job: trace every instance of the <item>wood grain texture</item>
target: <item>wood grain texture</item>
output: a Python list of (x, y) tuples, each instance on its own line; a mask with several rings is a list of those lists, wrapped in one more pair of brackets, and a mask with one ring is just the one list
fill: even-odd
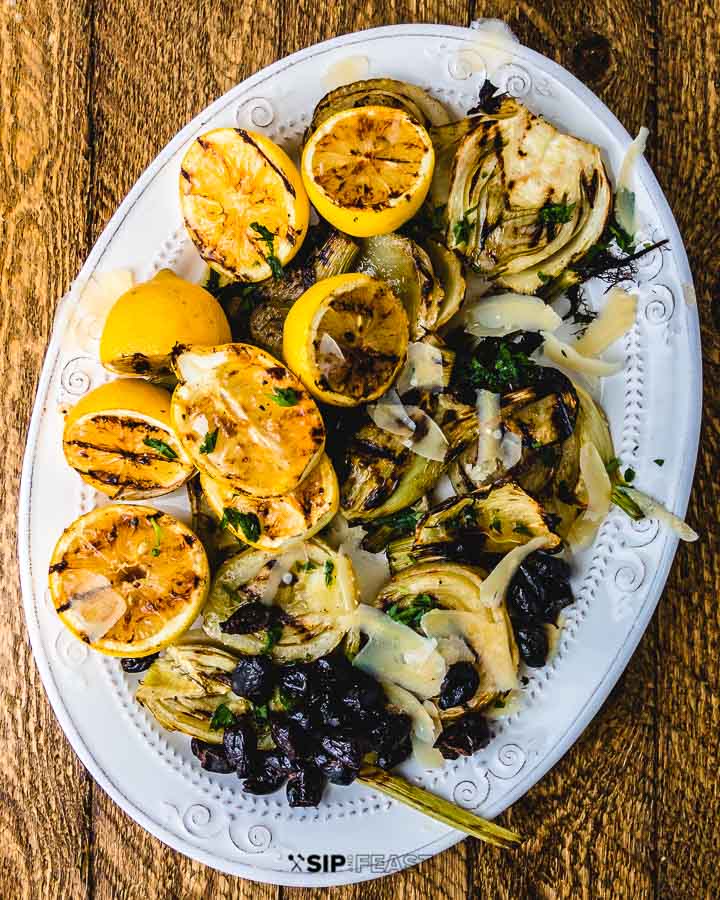
[(0, 305), (1, 378), (0, 419), (6, 439), (6, 464), (0, 476), (0, 564), (6, 576), (5, 627), (0, 638), (1, 665), (0, 749), (11, 763), (2, 773), (0, 897), (125, 898), (311, 898), (321, 892), (271, 888), (226, 877), (171, 851), (136, 825), (88, 779), (59, 730), (30, 657), (19, 602), (14, 544), (15, 512), (24, 434), (54, 306), (117, 205), (149, 162), (184, 123), (233, 84), (280, 56), (339, 33), (403, 21), (436, 21), (462, 25), (477, 17), (503, 17), (522, 41), (570, 68), (604, 99), (631, 132), (646, 123), (653, 132), (648, 154), (680, 223), (695, 274), (705, 347), (706, 419), (689, 519), (703, 532), (702, 544), (681, 549), (658, 613), (621, 681), (579, 743), (502, 821), (529, 837), (523, 849), (511, 855), (470, 840), (414, 869), (367, 884), (322, 892), (334, 898), (589, 898), (696, 898), (720, 896), (717, 856), (720, 827), (719, 749), (720, 595), (718, 453), (720, 441), (720, 300), (717, 187), (720, 174), (719, 68), (720, 0), (605, 0), (581, 7), (569, 0), (478, 0), (311, 2), (96, 0), (62, 5), (53, 0), (0, 5)]
[(85, 214), (88, 184), (87, 77), (90, 52), (85, 8), (49, 1), (39, 8), (20, 3), (0, 5), (0, 309), (0, 421), (2, 425), (4, 461), (0, 478), (0, 570), (3, 575), (3, 627), (0, 633), (0, 744), (1, 764), (0, 842), (2, 861), (0, 894), (4, 897), (85, 897), (89, 879), (89, 801), (91, 781), (68, 745), (47, 702), (31, 656), (23, 618), (15, 544), (15, 529), (21, 462), (34, 391), (52, 321), (55, 302), (73, 278), (89, 248), (85, 238)]

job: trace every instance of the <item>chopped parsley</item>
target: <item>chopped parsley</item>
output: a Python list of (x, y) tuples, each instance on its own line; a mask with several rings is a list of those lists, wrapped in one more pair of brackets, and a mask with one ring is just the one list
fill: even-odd
[(152, 549), (151, 553), (153, 557), (159, 556), (162, 533), (162, 529), (157, 520), (157, 516), (152, 516), (150, 520), (154, 533), (155, 545)]
[(465, 212), (462, 218), (453, 224), (453, 234), (456, 245), (467, 244), (470, 237), (470, 230), (475, 222), (470, 220), (470, 216), (478, 210), (479, 203)]
[(482, 361), (475, 356), (470, 361), (469, 365), (468, 380), (471, 386), (476, 389), (483, 389), (496, 393), (505, 393), (513, 385), (522, 384), (527, 374), (535, 365), (523, 351), (513, 349), (509, 343), (500, 343), (495, 360), (491, 362)]
[(330, 587), (333, 583), (334, 563), (330, 560), (326, 560), (324, 564), (324, 577), (326, 586)]
[(490, 524), (490, 528), (494, 531), (498, 533), (502, 533), (502, 523), (499, 517), (494, 517)]
[(155, 450), (167, 459), (174, 460), (178, 458), (178, 454), (165, 442), (161, 440), (149, 437), (145, 437), (143, 443), (150, 448)]
[(282, 634), (283, 628), (282, 623), (276, 621), (267, 627), (265, 642), (262, 653), (269, 653), (278, 642)]
[(256, 720), (265, 721), (267, 720), (269, 715), (269, 711), (267, 703), (261, 705), (255, 705), (253, 709), (254, 716)]
[(298, 564), (297, 569), (300, 573), (301, 571), (308, 572), (313, 570), (317, 568), (319, 565), (312, 560), (308, 560)]
[(529, 527), (525, 524), (521, 522), (517, 522), (513, 528), (513, 532), (519, 534), (532, 537), (532, 532)]
[(386, 610), (386, 614), (395, 621), (413, 628), (419, 627), (422, 617), (432, 609), (437, 608), (437, 604), (434, 597), (428, 593), (423, 593), (416, 596), (410, 604), (401, 608), (398, 603), (394, 603)]
[(291, 407), (296, 405), (299, 401), (299, 394), (293, 387), (283, 388), (276, 387), (270, 399), (278, 405), (282, 407)]
[(609, 460), (606, 464), (605, 467), (608, 474), (613, 474), (620, 468), (621, 462), (619, 458), (615, 457)]
[(633, 482), (636, 476), (635, 471), (629, 467), (625, 470), (624, 477), (625, 482), (629, 484)]
[(545, 273), (541, 271), (537, 271), (537, 275), (538, 278), (544, 285), (552, 280), (552, 276)]
[(210, 730), (219, 730), (235, 724), (236, 717), (226, 704), (221, 703), (216, 709), (210, 722)]
[(208, 454), (214, 451), (217, 441), (219, 430), (217, 427), (213, 432), (208, 431), (199, 447), (199, 452), (202, 454)]
[(265, 226), (258, 222), (253, 222), (249, 225), (267, 245), (267, 253), (266, 260), (270, 268), (272, 276), (275, 280), (281, 279), (285, 273), (282, 264), (275, 254), (274, 249), (274, 243), (276, 235)]
[(540, 210), (539, 218), (542, 223), (547, 224), (567, 224), (572, 218), (576, 203), (574, 202), (569, 204), (561, 203), (546, 203)]
[(657, 458), (659, 459), (654, 459), (653, 462), (661, 468), (664, 464), (665, 460), (661, 458)]
[(261, 532), (261, 526), (258, 517), (253, 513), (243, 513), (233, 508), (225, 507), (220, 525), (222, 529), (230, 526), (236, 530), (240, 530), (248, 541), (253, 542), (257, 541)]

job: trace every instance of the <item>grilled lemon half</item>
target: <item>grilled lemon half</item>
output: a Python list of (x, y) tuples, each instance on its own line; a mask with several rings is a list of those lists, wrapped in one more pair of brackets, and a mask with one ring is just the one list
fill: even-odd
[(173, 430), (170, 421), (170, 394), (160, 387), (138, 379), (125, 378), (104, 384), (85, 395), (70, 411), (66, 417), (63, 436), (63, 449), (67, 463), (91, 486), (114, 499), (146, 499), (171, 492), (187, 481), (196, 469)]
[(227, 319), (218, 301), (202, 287), (182, 279), (169, 269), (162, 269), (151, 279), (130, 289), (115, 302), (105, 322), (100, 345), (100, 359), (105, 368), (117, 374), (134, 375), (162, 378), (170, 374), (170, 358), (174, 345), (213, 345), (230, 341), (231, 333)]
[(209, 566), (202, 543), (187, 527), (172, 516), (150, 507), (127, 504), (111, 504), (91, 511), (73, 522), (61, 536), (54, 550), (49, 571), (49, 587), (54, 606), (63, 624), (76, 636), (98, 651), (111, 656), (140, 657), (155, 653), (175, 640), (188, 629), (198, 614), (207, 596), (209, 583)]
[(312, 397), (288, 368), (265, 351), (253, 345), (237, 343), (211, 348), (190, 348), (176, 355), (174, 366), (179, 382), (172, 397), (171, 415), (174, 428), (189, 455), (203, 474), (227, 484), (236, 491), (258, 497), (277, 497), (294, 491), (320, 460), (325, 445), (325, 429), (321, 415)]
[(320, 215), (341, 231), (354, 236), (365, 237), (393, 232), (415, 215), (424, 201), (431, 183), (434, 166), (434, 150), (428, 132), (403, 110), (379, 106), (368, 106), (340, 111), (324, 121), (310, 137), (304, 149), (301, 166), (302, 176), (308, 196)]
[(339, 506), (339, 488), (334, 468), (327, 456), (323, 455), (322, 459), (303, 482), (292, 492), (283, 496), (268, 498), (257, 498), (235, 492), (226, 482), (216, 481), (204, 475), (201, 476), (201, 485), (211, 509), (231, 532), (240, 540), (259, 549), (275, 551), (292, 542), (308, 538), (320, 531), (334, 516)]
[(288, 364), (303, 382), (309, 391), (322, 401), (339, 406), (354, 406), (374, 400), (386, 391), (392, 383), (405, 359), (408, 343), (408, 320), (403, 305), (386, 283), (364, 274), (357, 273), (335, 276), (318, 282), (302, 295), (291, 308), (285, 321), (283, 337), (283, 353)]
[(201, 135), (193, 141), (182, 161), (180, 175), (180, 202), (187, 230), (202, 256), (212, 268), (234, 280), (256, 282), (281, 275), (281, 267), (294, 257), (306, 236), (309, 219), (309, 203), (301, 178), (294, 164), (284, 151), (265, 136), (238, 128), (220, 128)]

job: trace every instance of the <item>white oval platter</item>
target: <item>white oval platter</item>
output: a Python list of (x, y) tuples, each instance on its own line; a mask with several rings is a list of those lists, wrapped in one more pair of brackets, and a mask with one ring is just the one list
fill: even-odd
[[(127, 267), (143, 280), (165, 265), (191, 277), (200, 271), (198, 258), (182, 227), (177, 198), (179, 161), (188, 142), (205, 129), (235, 125), (259, 130), (295, 152), (316, 101), (332, 86), (361, 77), (389, 76), (421, 84), (459, 115), (473, 105), (485, 75), (564, 129), (599, 144), (614, 176), (631, 138), (607, 108), (567, 71), (537, 53), (491, 31), (432, 25), (401, 25), (344, 36), (303, 50), (259, 72), (211, 105), (175, 137), (137, 182), (100, 237), (75, 284), (60, 304), (39, 387), (27, 443), (19, 512), (19, 548), (25, 611), (35, 659), (54, 710), (71, 744), (93, 777), (130, 816), (171, 847), (220, 870), (263, 882), (311, 886), (342, 884), (372, 878), (415, 863), (454, 844), (463, 836), (361, 786), (329, 788), (319, 809), (289, 809), (282, 792), (265, 798), (244, 795), (236, 778), (205, 773), (189, 752), (189, 739), (165, 732), (132, 700), (137, 677), (124, 675), (118, 662), (93, 653), (61, 627), (47, 595), (46, 574), (52, 547), (65, 525), (102, 500), (65, 465), (61, 449), (62, 410), (107, 378), (96, 358), (103, 311), (84, 302), (82, 288), (94, 274)], [(518, 799), (567, 751), (597, 711), (630, 658), (660, 598), (678, 541), (654, 521), (634, 523), (615, 509), (604, 524), (594, 544), (575, 565), (576, 604), (569, 608), (555, 657), (544, 670), (531, 670), (520, 709), (495, 726), (495, 736), (484, 752), (428, 773), (410, 766), (405, 773), (429, 789), (492, 818)], [(699, 328), (691, 276), (680, 234), (654, 175), (643, 159), (635, 173), (639, 218), (645, 239), (668, 238), (670, 248), (641, 260), (638, 320), (615, 355), (625, 354), (623, 372), (604, 381), (602, 401), (610, 417), (617, 453), (637, 471), (637, 483), (681, 516), (686, 511), (699, 435), (701, 384)], [(158, 505), (186, 516), (182, 493)]]

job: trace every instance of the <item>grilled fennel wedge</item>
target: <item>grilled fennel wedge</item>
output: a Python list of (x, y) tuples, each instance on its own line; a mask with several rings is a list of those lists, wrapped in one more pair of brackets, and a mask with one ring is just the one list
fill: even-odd
[[(269, 652), (277, 662), (310, 661), (330, 653), (353, 627), (353, 613), (357, 606), (357, 587), (351, 563), (343, 553), (336, 553), (317, 539), (293, 545), (280, 555), (258, 550), (248, 550), (226, 561), (217, 572), (203, 614), (203, 628), (207, 635), (239, 652), (252, 655)], [(234, 633), (227, 620), (244, 604), (259, 602), (276, 607), (277, 616), (274, 625), (252, 633)]]
[(223, 730), (211, 728), (214, 713), (222, 703), (234, 714), (239, 715), (249, 711), (252, 705), (249, 701), (234, 694), (231, 688), (231, 676), (239, 660), (235, 655), (205, 639), (201, 633), (189, 633), (182, 640), (167, 648), (165, 654), (153, 663), (137, 689), (136, 700), (151, 713), (162, 726), (171, 731), (178, 731), (209, 743), (222, 744)]
[(582, 257), (602, 236), (612, 204), (612, 191), (598, 147), (561, 132), (508, 95), (486, 99), (484, 107), (443, 141), (449, 156), (457, 143), (448, 180), (446, 244), (462, 253), (474, 270), (490, 280), (520, 293), (533, 293)]

